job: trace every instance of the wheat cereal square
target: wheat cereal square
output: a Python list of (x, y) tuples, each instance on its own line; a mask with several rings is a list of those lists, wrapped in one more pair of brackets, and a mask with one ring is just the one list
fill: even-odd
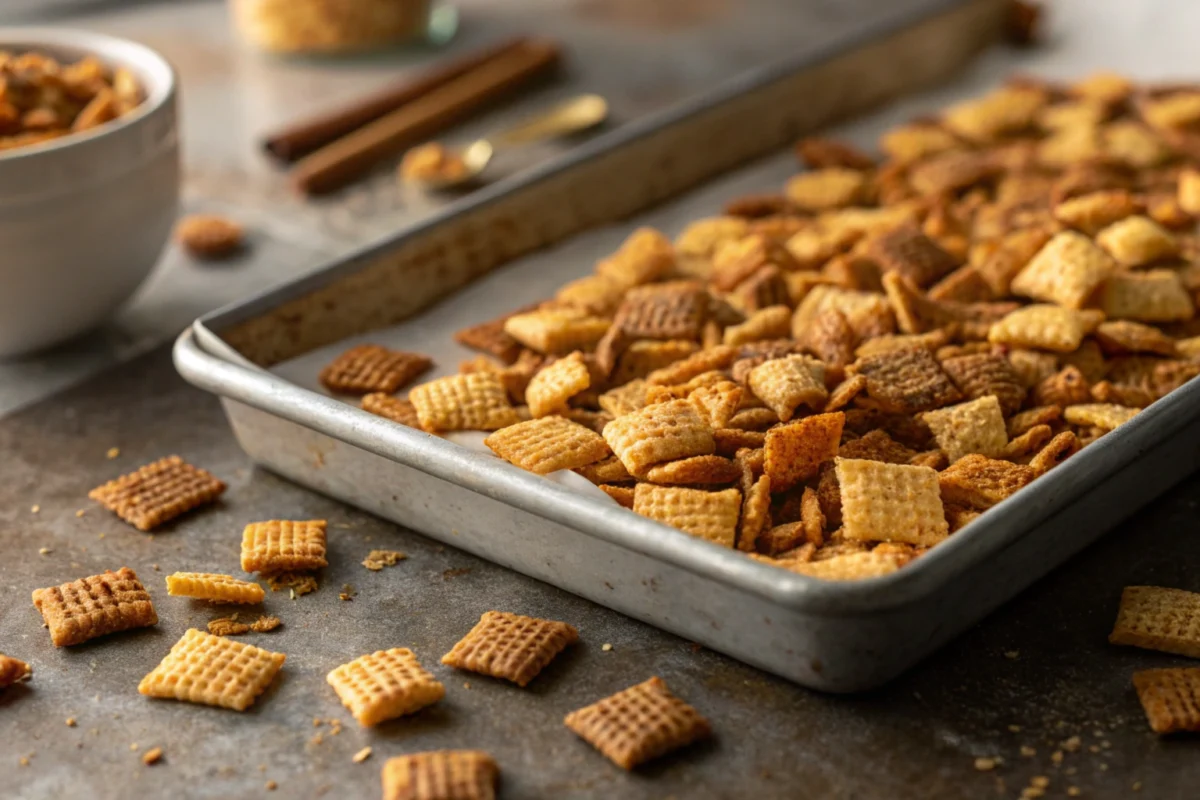
[(932, 431), (940, 449), (944, 452), (952, 464), (968, 454), (976, 453), (991, 457), (1000, 456), (1008, 442), (1007, 430), (999, 400), (994, 395), (987, 395), (971, 401), (922, 413), (921, 418)]
[(1177, 272), (1169, 269), (1156, 269), (1143, 272), (1126, 272), (1115, 274), (1106, 281), (1100, 291), (1099, 306), (1106, 316), (1112, 319), (1126, 319), (1149, 323), (1178, 322), (1192, 319), (1195, 315), (1195, 305)]
[(1140, 410), (1107, 403), (1088, 403), (1067, 406), (1062, 413), (1064, 418), (1068, 424), (1097, 427), (1106, 431), (1110, 431), (1132, 419)]
[(689, 534), (729, 548), (734, 547), (742, 503), (741, 491), (732, 488), (716, 492), (670, 486), (661, 486), (649, 483), (639, 483), (635, 488), (633, 512), (676, 528)]
[(270, 520), (249, 524), (244, 528), (241, 549), (241, 566), (244, 571), (254, 573), (273, 574), (284, 572), (312, 570), (326, 566), (326, 520), (293, 521), (289, 520)]
[(1103, 314), (1094, 315), (1053, 305), (1041, 304), (1032, 304), (1013, 311), (991, 326), (988, 335), (988, 341), (1020, 348), (1029, 348), (1059, 352), (1071, 352), (1079, 348), (1084, 336), (1103, 321)]
[(653, 678), (568, 714), (564, 721), (565, 725), (620, 767), (628, 770), (711, 735), (711, 725), (695, 709), (671, 693), (664, 681), (657, 677)]
[(1026, 390), (1014, 368), (1004, 356), (988, 352), (957, 356), (941, 359), (941, 366), (965, 397), (973, 399), (978, 399), (989, 395), (997, 398), (1005, 416), (1016, 412), (1025, 400)]
[(799, 355), (791, 355), (769, 360), (752, 369), (746, 380), (753, 393), (775, 413), (781, 421), (787, 422), (801, 405), (820, 411), (828, 397), (828, 392), (821, 378), (814, 374), (814, 362), (810, 357)]
[(29, 664), (16, 658), (0, 653), (0, 690), (4, 689), (29, 678), (32, 674), (32, 669)]
[(1175, 236), (1149, 217), (1141, 215), (1132, 215), (1115, 222), (1102, 230), (1096, 236), (1096, 242), (1107, 251), (1120, 264), (1127, 267), (1139, 267), (1157, 261), (1174, 257), (1179, 254), (1179, 246)]
[(610, 319), (586, 315), (575, 309), (559, 309), (542, 309), (510, 316), (504, 323), (504, 332), (521, 344), (539, 353), (547, 355), (566, 355), (576, 350), (591, 351), (607, 332), (610, 326)]
[(1160, 734), (1183, 732), (1200, 732), (1200, 667), (1143, 670), (1133, 674), (1133, 682), (1152, 730)]
[(906, 225), (874, 238), (869, 245), (866, 252), (885, 272), (895, 272), (921, 288), (930, 286), (959, 267), (959, 261), (913, 225)]
[(392, 350), (378, 345), (362, 344), (351, 348), (340, 355), (320, 372), (319, 379), (324, 386), (334, 392), (361, 395), (376, 392), (391, 394), (404, 387), (430, 368), (433, 363), (431, 359), (421, 354)]
[(770, 480), (765, 474), (754, 480), (752, 474), (746, 477), (751, 481), (744, 493), (743, 505), (736, 540), (736, 548), (744, 552), (754, 552), (759, 537), (770, 524), (770, 507), (771, 503)]
[(1200, 594), (1179, 589), (1150, 586), (1128, 586), (1123, 590), (1118, 613), (1109, 641), (1114, 644), (1133, 646), (1200, 659)]
[(456, 668), (510, 681), (524, 687), (532, 680), (565, 648), (578, 640), (578, 631), (569, 624), (505, 612), (489, 611), (483, 614), (479, 622), (441, 659), (441, 663)]
[(32, 594), (32, 601), (48, 627), (53, 644), (57, 647), (77, 645), (94, 638), (128, 630), (157, 624), (158, 618), (150, 597), (134, 571), (125, 566), (115, 572), (110, 571), (52, 587), (35, 590)]
[(149, 531), (193, 509), (216, 500), (225, 490), (225, 484), (206, 471), (186, 463), (179, 456), (170, 456), (142, 467), (136, 471), (120, 477), (90, 491), (87, 496), (140, 530)]
[(861, 541), (902, 542), (917, 545), (931, 546), (945, 539), (948, 533), (936, 471), (927, 467), (890, 464), (865, 460), (837, 457), (834, 463), (841, 500), (842, 529), (844, 538)]
[(653, 483), (667, 485), (700, 485), (727, 484), (738, 480), (741, 475), (741, 468), (730, 459), (716, 455), (701, 455), (662, 463), (652, 467), (645, 473), (645, 480)]
[(496, 783), (499, 777), (499, 769), (493, 758), (485, 752), (468, 750), (442, 750), (409, 754), (388, 759), (382, 770), (383, 800), (494, 800)]
[(409, 392), (409, 400), (414, 406), (422, 428), (430, 432), (467, 430), (495, 430), (518, 422), (519, 418), (509, 399), (507, 391), (499, 376), (490, 372), (477, 372), (468, 374), (444, 377), (415, 387)]
[(643, 474), (650, 467), (663, 462), (699, 455), (712, 455), (715, 451), (715, 443), (710, 425), (686, 399), (679, 399), (648, 406), (635, 412), (618, 417), (605, 427), (603, 437), (631, 475)]
[(837, 456), (846, 415), (840, 412), (834, 412), (810, 416), (796, 422), (776, 427), (767, 431), (764, 448), (764, 472), (770, 479), (772, 492), (781, 492), (816, 476), (821, 464)]
[(415, 428), (419, 430), (421, 426), (415, 407), (410, 401), (401, 399), (382, 393), (371, 393), (364, 396), (361, 401), (361, 408), (365, 411), (385, 418), (400, 424)]
[(411, 650), (404, 648), (393, 648), (365, 655), (337, 667), (328, 674), (326, 679), (355, 719), (364, 727), (370, 727), (387, 720), (413, 713), (441, 700), (445, 692), (443, 684), (423, 669)]
[(1007, 498), (1034, 480), (1038, 473), (1034, 468), (972, 453), (962, 458), (937, 475), (942, 499), (944, 503), (981, 511), (985, 510)]
[(866, 395), (876, 401), (881, 409), (888, 412), (910, 414), (928, 410), (961, 401), (962, 395), (928, 349), (921, 347), (908, 347), (861, 358), (851, 367), (854, 374), (862, 375), (867, 379)]
[(672, 340), (697, 340), (707, 319), (708, 305), (708, 293), (695, 286), (653, 284), (634, 288), (626, 292), (612, 324), (629, 337), (635, 339)]
[(631, 233), (614, 254), (598, 263), (595, 274), (608, 279), (625, 288), (661, 280), (675, 265), (675, 250), (670, 241), (660, 232), (650, 227), (641, 227)]
[(504, 331), (506, 318), (501, 318), (459, 330), (453, 336), (455, 342), (465, 347), (491, 355), (508, 364), (514, 363), (522, 351), (522, 344)]
[(222, 603), (256, 604), (262, 602), (266, 594), (258, 583), (240, 580), (224, 574), (188, 572), (177, 572), (165, 577), (169, 596), (182, 596)]
[(1169, 356), (1174, 356), (1177, 352), (1177, 342), (1155, 326), (1126, 320), (1116, 320), (1100, 323), (1093, 335), (1103, 354), (1111, 356), (1137, 354), (1142, 353)]
[(722, 370), (728, 368), (738, 356), (739, 350), (734, 346), (718, 345), (712, 347), (708, 347), (653, 371), (647, 375), (646, 380), (651, 385), (669, 386), (683, 384), (702, 374), (715, 370)]
[(1118, 269), (1117, 263), (1085, 236), (1073, 231), (1065, 231), (1058, 234), (1047, 243), (1011, 281), (1011, 291), (1015, 294), (1073, 309), (1082, 308), (1100, 284)]
[(560, 470), (580, 468), (607, 458), (611, 453), (608, 445), (600, 434), (579, 424), (557, 416), (524, 421), (492, 433), (484, 440), (484, 444), (499, 456), (513, 464), (536, 474), (544, 475)]
[(608, 390), (597, 397), (601, 409), (618, 418), (646, 407), (648, 399), (647, 394), (649, 386), (645, 380), (638, 378)]
[(530, 381), (525, 391), (525, 399), (534, 418), (544, 417), (565, 410), (571, 397), (587, 389), (591, 382), (590, 374), (581, 353), (576, 352), (567, 357), (559, 359), (538, 371)]
[(238, 711), (246, 710), (270, 685), (286, 660), (285, 655), (189, 628), (160, 664), (142, 679), (138, 686), (139, 693), (147, 696), (226, 708)]

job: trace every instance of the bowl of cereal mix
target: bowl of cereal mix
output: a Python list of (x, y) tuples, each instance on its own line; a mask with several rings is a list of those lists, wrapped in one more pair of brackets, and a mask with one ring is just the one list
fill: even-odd
[(0, 27), (0, 283), (0, 359), (54, 345), (96, 326), (128, 299), (151, 271), (168, 240), (177, 211), (180, 187), (175, 75), (169, 64), (153, 50), (134, 42), (88, 32), (64, 29)]

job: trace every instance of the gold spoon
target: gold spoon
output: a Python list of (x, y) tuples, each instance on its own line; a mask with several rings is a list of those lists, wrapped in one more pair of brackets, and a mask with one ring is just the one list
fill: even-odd
[(460, 186), (476, 179), (483, 172), (499, 149), (562, 136), (582, 131), (601, 123), (608, 115), (608, 103), (602, 96), (587, 94), (570, 99), (491, 137), (477, 140), (458, 151), (447, 151), (442, 158), (444, 164), (453, 165), (451, 169), (438, 170), (433, 174), (406, 177), (411, 181), (429, 190), (444, 190)]

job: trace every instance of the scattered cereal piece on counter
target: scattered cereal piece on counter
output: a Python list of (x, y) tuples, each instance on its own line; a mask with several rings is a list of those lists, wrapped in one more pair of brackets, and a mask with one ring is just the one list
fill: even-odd
[(974, 760), (974, 768), (979, 771), (991, 771), (995, 769), (998, 763), (996, 759), (987, 757), (979, 757)]
[[(499, 777), (499, 768), (491, 755), (481, 751), (452, 750), (415, 753), (392, 758), (386, 761), (381, 774), (383, 800), (418, 800), (422, 798), (445, 797), (462, 798), (466, 800), (484, 800), (495, 797), (495, 786)], [(434, 795), (427, 787), (445, 787), (446, 792)]]
[(177, 456), (169, 456), (109, 482), (89, 492), (89, 497), (141, 531), (149, 531), (197, 507), (215, 501), (226, 489), (225, 484), (204, 470), (190, 465)]
[(399, 169), (399, 174), (402, 180), (419, 183), (453, 183), (463, 180), (469, 173), (467, 165), (459, 153), (444, 146), (437, 142), (430, 142), (410, 148), (403, 157)]
[(116, 572), (110, 571), (53, 587), (35, 590), (32, 595), (33, 603), (42, 615), (56, 647), (76, 645), (96, 637), (157, 624), (158, 618), (149, 595), (133, 570), (123, 567)]
[(161, 663), (142, 679), (137, 689), (143, 695), (227, 708), (239, 711), (245, 710), (268, 688), (283, 665), (287, 656), (190, 628), (171, 649)]
[(441, 659), (441, 663), (460, 669), (507, 680), (524, 687), (554, 659), (566, 647), (578, 640), (578, 631), (567, 623), (541, 619), (504, 612), (489, 611), (484, 613), (477, 624)]
[(362, 763), (370, 757), (372, 753), (372, 749), (370, 746), (366, 746), (354, 754), (352, 758), (353, 763)]
[(120, 454), (120, 449), (117, 447), (110, 447), (106, 452), (106, 456), (109, 460), (116, 459)]
[(49, 555), (54, 551), (50, 548), (42, 547), (37, 551), (41, 555)]
[(266, 781), (265, 787), (268, 791), (272, 791), (277, 790), (278, 786), (277, 782), (273, 780)]
[(271, 574), (295, 571), (315, 570), (327, 566), (326, 553), (326, 520), (270, 520), (262, 522), (248, 524), (244, 529), (241, 548), (241, 566), (244, 571)]
[(188, 253), (194, 257), (203, 260), (218, 260), (230, 257), (242, 249), (245, 237), (243, 227), (236, 222), (220, 216), (204, 214), (192, 214), (184, 217), (176, 224), (175, 237)]
[(1200, 732), (1200, 667), (1186, 668), (1168, 668), (1144, 670), (1133, 674), (1133, 682), (1151, 728), (1155, 733), (1164, 734), (1179, 732)]
[(160, 762), (163, 757), (163, 749), (160, 747), (154, 747), (144, 753), (142, 757), (143, 764), (152, 765)]
[(327, 675), (327, 681), (362, 727), (370, 727), (386, 720), (413, 713), (442, 699), (445, 692), (443, 684), (423, 669), (413, 652), (405, 648), (395, 648), (366, 655), (337, 667)]
[(301, 573), (287, 572), (265, 576), (270, 589), (275, 592), (281, 591), (285, 589), (289, 590), (291, 599), (316, 591), (319, 585), (315, 576)]
[(1129, 586), (1123, 590), (1118, 615), (1108, 641), (1114, 644), (1128, 645), (1196, 658), (1200, 658), (1200, 594), (1178, 589), (1149, 586)]
[(610, 643), (604, 643), (601, 647), (602, 651), (608, 652), (613, 650), (613, 645)]
[(208, 573), (177, 572), (165, 577), (169, 596), (182, 596), (222, 603), (256, 604), (263, 601), (265, 594), (261, 586), (253, 582), (243, 581), (224, 574)]

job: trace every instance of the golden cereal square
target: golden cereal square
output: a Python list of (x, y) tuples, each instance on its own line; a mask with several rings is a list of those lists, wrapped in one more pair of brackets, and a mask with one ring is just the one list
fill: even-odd
[(1037, 114), (1047, 103), (1047, 95), (1041, 88), (1021, 86), (1004, 86), (981, 96), (969, 99), (949, 107), (942, 112), (942, 123), (951, 131), (966, 139), (982, 143), (990, 142), (1003, 135), (1020, 131), (1032, 125)]
[(555, 294), (555, 298), (558, 302), (578, 309), (588, 314), (607, 316), (613, 313), (619, 305), (625, 288), (611, 279), (597, 275), (589, 275), (563, 285)]
[(565, 648), (578, 640), (578, 632), (574, 627), (566, 623), (489, 610), (483, 614), (479, 622), (441, 659), (442, 663), (452, 667), (510, 681), (524, 687), (532, 680)]
[(842, 207), (858, 205), (867, 187), (867, 175), (862, 171), (838, 167), (832, 167), (799, 174), (789, 179), (785, 187), (785, 192), (789, 201), (802, 209), (812, 211), (824, 211)]
[(1110, 431), (1132, 419), (1140, 409), (1105, 403), (1074, 404), (1065, 408), (1063, 412), (1064, 419), (1070, 424), (1084, 426), (1092, 426), (1100, 428), (1106, 431)]
[(634, 512), (695, 536), (732, 549), (735, 543), (742, 502), (741, 493), (737, 488), (714, 492), (670, 486), (660, 486), (648, 483), (640, 483), (635, 487)]
[(0, 689), (3, 689), (29, 678), (32, 674), (32, 670), (29, 664), (18, 659), (0, 653)]
[(1200, 732), (1200, 667), (1143, 670), (1133, 674), (1133, 682), (1152, 730), (1160, 734), (1180, 732)]
[(771, 491), (780, 492), (816, 476), (821, 464), (837, 456), (845, 418), (843, 413), (836, 412), (810, 416), (796, 422), (776, 427), (767, 431), (765, 442), (765, 473), (770, 479)]
[(391, 394), (404, 387), (432, 366), (432, 360), (420, 354), (393, 350), (377, 345), (365, 344), (353, 347), (343, 353), (321, 371), (318, 377), (324, 386), (334, 392), (360, 395), (376, 392)]
[(697, 352), (700, 348), (699, 344), (689, 341), (678, 340), (662, 341), (642, 340), (632, 342), (623, 350), (618, 358), (612, 377), (612, 384), (619, 386), (646, 377), (653, 372), (690, 356)]
[(958, 260), (944, 250), (932, 239), (927, 236), (913, 225), (897, 228), (874, 239), (868, 247), (867, 254), (886, 272), (895, 272), (922, 288), (930, 286), (954, 270), (959, 264)]
[(675, 285), (654, 284), (631, 289), (625, 296), (612, 323), (632, 339), (677, 340), (694, 340), (699, 338), (708, 314), (708, 294), (703, 289), (693, 285)]
[(492, 372), (475, 372), (441, 378), (415, 387), (409, 392), (409, 399), (415, 408), (422, 428), (430, 432), (467, 430), (495, 430), (518, 422), (519, 418), (509, 399), (507, 391), (500, 377)]
[(692, 707), (671, 693), (664, 681), (656, 676), (648, 680), (567, 715), (564, 721), (566, 726), (619, 766), (628, 770), (711, 735), (710, 723)]
[(1099, 324), (1093, 335), (1105, 355), (1125, 355), (1137, 353), (1147, 353), (1173, 357), (1177, 351), (1182, 355), (1188, 355), (1177, 344), (1175, 340), (1154, 326), (1127, 320), (1115, 320)]
[(575, 422), (556, 416), (533, 419), (512, 425), (490, 434), (483, 442), (497, 455), (515, 465), (534, 473), (543, 475), (560, 470), (580, 468), (607, 458), (612, 453), (601, 435)]
[(383, 800), (494, 800), (499, 771), (497, 764), (490, 755), (483, 751), (443, 750), (416, 753), (390, 758), (382, 769)]
[(685, 398), (656, 404), (616, 418), (605, 427), (603, 437), (631, 475), (644, 474), (648, 468), (662, 462), (698, 455), (709, 455), (715, 453), (715, 443), (711, 426)]
[(882, 553), (873, 551), (847, 553), (816, 561), (779, 563), (779, 565), (798, 573), (825, 580), (838, 581), (863, 580), (890, 574), (900, 569), (909, 560), (893, 553)]
[(931, 546), (948, 537), (948, 523), (945, 519), (936, 471), (927, 467), (900, 465), (840, 457), (835, 460), (835, 469), (840, 491), (844, 538), (862, 541), (901, 542), (909, 544)]
[(169, 456), (107, 483), (89, 492), (89, 498), (97, 502), (140, 530), (148, 531), (195, 508), (216, 500), (225, 490), (225, 484), (206, 471), (186, 463), (179, 456)]
[(952, 463), (971, 453), (977, 453), (990, 457), (1000, 456), (1008, 442), (1007, 430), (999, 400), (992, 394), (974, 400), (924, 413), (921, 418), (933, 433), (938, 446)]
[(741, 468), (734, 462), (727, 458), (716, 455), (701, 455), (662, 463), (650, 468), (645, 474), (645, 479), (651, 483), (671, 485), (727, 484), (736, 481), (741, 477)]
[(1074, 231), (1066, 231), (1056, 234), (1012, 280), (1011, 289), (1015, 294), (1073, 309), (1081, 308), (1105, 279), (1118, 269), (1116, 262), (1086, 237)]
[(859, 359), (852, 367), (855, 374), (864, 376), (867, 381), (866, 388), (867, 396), (877, 402), (881, 410), (894, 413), (912, 414), (960, 401), (963, 396), (927, 348), (918, 346), (898, 349)]
[(132, 629), (157, 624), (158, 618), (150, 597), (133, 570), (124, 567), (115, 572), (110, 571), (53, 587), (35, 590), (32, 594), (32, 602), (41, 614), (49, 630), (53, 644), (57, 647), (76, 645), (97, 637)]
[(421, 424), (415, 407), (410, 401), (400, 399), (384, 393), (371, 393), (364, 396), (361, 401), (361, 408), (369, 413), (386, 418), (394, 422), (414, 428), (421, 429)]
[(596, 267), (597, 274), (625, 288), (660, 280), (671, 270), (675, 263), (674, 246), (661, 232), (649, 227), (641, 227), (634, 231), (622, 244), (616, 253), (598, 263)]
[(581, 354), (576, 352), (565, 358), (560, 359), (538, 371), (530, 381), (525, 391), (525, 398), (533, 417), (538, 418), (561, 412), (567, 408), (569, 398), (590, 387), (590, 374)]
[(1026, 390), (1013, 366), (1004, 356), (989, 352), (982, 352), (941, 359), (941, 366), (961, 392), (968, 398), (976, 399), (990, 395), (997, 398), (1005, 415), (1016, 413), (1026, 397)]
[(1183, 590), (1151, 586), (1128, 586), (1123, 591), (1117, 618), (1108, 640), (1113, 644), (1133, 646), (1196, 658), (1200, 658), (1200, 594)]
[(594, 463), (586, 465), (575, 470), (579, 474), (596, 485), (629, 481), (633, 481), (633, 477), (625, 468), (622, 462), (614, 455)]
[(721, 370), (730, 366), (738, 358), (739, 351), (737, 347), (719, 345), (700, 350), (685, 358), (653, 371), (645, 379), (651, 385), (671, 386), (685, 383), (700, 375), (715, 370)]
[(333, 688), (343, 703), (362, 726), (369, 727), (390, 719), (413, 713), (437, 702), (444, 696), (444, 686), (422, 668), (414, 654), (406, 648), (395, 648), (362, 656), (336, 668), (327, 674), (327, 681)]
[(742, 406), (745, 398), (745, 390), (734, 382), (724, 381), (712, 385), (701, 387), (691, 392), (687, 398), (706, 419), (714, 429), (725, 428), (733, 416)]
[(828, 393), (821, 379), (815, 375), (810, 357), (799, 355), (790, 355), (766, 361), (750, 371), (747, 381), (754, 394), (776, 413), (781, 421), (789, 421), (797, 408), (803, 405), (813, 410), (821, 409), (828, 397)]
[(1106, 281), (1100, 292), (1099, 306), (1108, 317), (1114, 319), (1127, 319), (1150, 323), (1184, 321), (1192, 319), (1195, 314), (1195, 307), (1192, 299), (1178, 274), (1171, 269), (1157, 269), (1144, 272), (1125, 272), (1114, 275)]
[(165, 578), (169, 596), (182, 596), (222, 603), (232, 603), (253, 604), (262, 602), (266, 594), (259, 584), (241, 580), (222, 574), (186, 572), (177, 572)]
[(565, 355), (577, 350), (587, 351), (593, 349), (609, 329), (610, 321), (605, 318), (584, 315), (575, 309), (544, 309), (510, 316), (504, 323), (504, 332), (523, 345), (539, 353), (550, 355)]
[(459, 330), (453, 336), (455, 342), (465, 347), (489, 354), (509, 364), (517, 360), (522, 348), (521, 343), (504, 331), (505, 317)]
[(991, 326), (988, 336), (989, 342), (1021, 348), (1029, 348), (1059, 352), (1071, 352), (1078, 349), (1085, 335), (1103, 320), (1076, 310), (1045, 304), (1033, 304), (1013, 311)]
[(1037, 474), (1034, 468), (972, 453), (960, 459), (939, 474), (938, 478), (942, 499), (944, 503), (981, 511), (989, 508), (1010, 496), (1033, 480)]
[(727, 345), (740, 345), (758, 341), (774, 340), (788, 337), (791, 329), (792, 310), (786, 304), (768, 307), (755, 312), (744, 322), (726, 327), (723, 333), (723, 343)]
[(1097, 234), (1096, 242), (1111, 254), (1116, 261), (1127, 267), (1137, 267), (1179, 255), (1179, 247), (1175, 236), (1149, 217), (1136, 215), (1126, 217), (1108, 226)]
[(1139, 204), (1130, 192), (1125, 190), (1102, 190), (1067, 199), (1055, 205), (1053, 214), (1059, 221), (1092, 237), (1111, 224), (1137, 213), (1139, 209)]
[(644, 379), (638, 378), (608, 390), (599, 396), (598, 401), (600, 408), (616, 417), (620, 417), (642, 409), (647, 405), (647, 393), (649, 386)]
[(326, 520), (293, 521), (285, 520), (271, 520), (263, 522), (252, 523), (244, 527), (241, 550), (241, 566), (244, 571), (268, 574), (292, 571), (314, 570), (326, 566)]
[(137, 686), (140, 694), (156, 698), (171, 699), (244, 711), (268, 688), (283, 665), (287, 656), (190, 628), (157, 667), (144, 677)]

